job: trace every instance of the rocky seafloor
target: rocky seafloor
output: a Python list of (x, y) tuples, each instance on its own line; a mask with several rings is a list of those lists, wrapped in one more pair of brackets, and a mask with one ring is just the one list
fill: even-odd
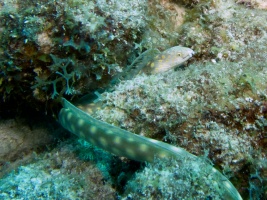
[[(101, 109), (92, 114), (96, 118), (135, 133), (179, 146), (211, 163), (231, 181), (244, 199), (267, 199), (267, 67), (266, 63), (267, 51), (267, 6), (265, 1), (204, 0), (198, 1), (170, 1), (166, 0), (148, 1), (144, 0), (132, 1), (77, 0), (28, 2), (17, 0), (3, 0), (0, 4), (0, 70), (0, 121), (0, 176), (0, 198), (5, 199), (224, 199), (218, 194), (214, 193), (211, 186), (204, 185), (203, 180), (191, 173), (195, 169), (187, 163), (182, 164), (173, 160), (156, 160), (151, 164), (143, 164), (114, 156), (97, 148), (65, 131), (57, 122), (57, 113), (60, 108), (59, 102), (61, 97), (74, 100), (93, 92), (101, 93), (100, 98)], [(128, 69), (139, 56), (150, 49), (164, 50), (176, 44), (194, 49), (195, 55), (184, 66), (164, 73), (155, 75), (133, 74)], [(127, 72), (127, 81), (118, 76), (121, 72)]]

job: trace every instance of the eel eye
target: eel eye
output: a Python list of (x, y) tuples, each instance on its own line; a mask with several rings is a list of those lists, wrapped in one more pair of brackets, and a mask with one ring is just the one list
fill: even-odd
[(181, 53), (177, 53), (177, 57), (178, 55), (179, 57), (183, 54)]

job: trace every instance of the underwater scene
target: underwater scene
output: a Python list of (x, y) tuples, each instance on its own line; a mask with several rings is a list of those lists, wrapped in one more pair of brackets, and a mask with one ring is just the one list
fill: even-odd
[(0, 187), (0, 200), (80, 200), (267, 200), (267, 0), (63, 0), (0, 0)]

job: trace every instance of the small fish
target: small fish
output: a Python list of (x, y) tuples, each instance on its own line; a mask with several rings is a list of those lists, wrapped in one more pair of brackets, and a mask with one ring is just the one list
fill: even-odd
[(179, 46), (175, 46), (173, 47), (168, 49), (164, 51), (155, 57), (153, 61), (149, 62), (141, 71), (147, 74), (155, 74), (164, 72), (174, 68), (181, 65), (194, 55), (194, 51), (192, 49), (185, 47)]
[(132, 64), (126, 67), (123, 72), (113, 77), (110, 83), (110, 86), (113, 86), (122, 80), (127, 80), (132, 79), (135, 75), (144, 73), (148, 75), (160, 73), (167, 71), (181, 65), (194, 55), (194, 51), (191, 49), (186, 47), (178, 46), (174, 46), (160, 53), (159, 54), (157, 49), (151, 49), (147, 50), (138, 56), (132, 63)]

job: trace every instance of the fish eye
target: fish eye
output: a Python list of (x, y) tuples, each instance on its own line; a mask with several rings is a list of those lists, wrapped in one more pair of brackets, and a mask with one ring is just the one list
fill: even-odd
[(177, 56), (180, 56), (178, 57), (182, 56), (182, 53), (178, 52), (180, 53), (177, 53)]

